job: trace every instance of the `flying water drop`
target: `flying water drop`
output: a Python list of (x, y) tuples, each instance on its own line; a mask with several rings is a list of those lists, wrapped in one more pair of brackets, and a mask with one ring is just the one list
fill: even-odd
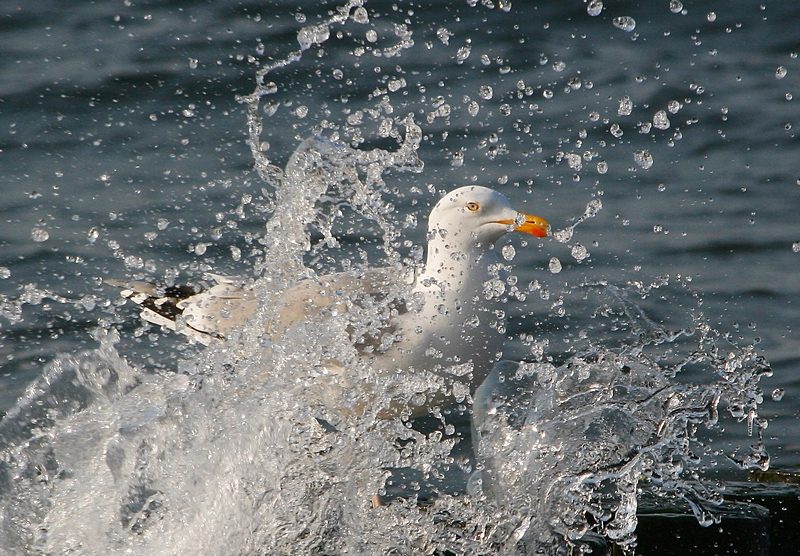
[(654, 161), (652, 155), (649, 151), (645, 150), (641, 150), (634, 153), (634, 159), (637, 165), (644, 169), (648, 169), (652, 166)]
[(634, 18), (627, 16), (620, 16), (613, 18), (612, 22), (614, 26), (626, 32), (631, 32), (635, 29), (636, 25)]
[(330, 30), (327, 24), (322, 24), (318, 25), (305, 27), (299, 30), (297, 34), (297, 40), (300, 46), (301, 50), (306, 50), (316, 44), (321, 44), (328, 40), (330, 36)]
[(591, 0), (587, 6), (587, 13), (591, 16), (598, 16), (602, 12), (603, 8), (603, 2), (600, 0)]
[(49, 234), (44, 228), (34, 227), (31, 231), (31, 237), (33, 241), (39, 243), (47, 241), (49, 238)]
[(631, 114), (633, 109), (633, 103), (630, 97), (626, 96), (619, 100), (618, 115), (623, 116), (627, 116)]
[(664, 130), (668, 129), (670, 126), (670, 122), (666, 111), (662, 110), (658, 110), (653, 117), (653, 124), (657, 129)]
[(582, 159), (580, 155), (573, 153), (565, 153), (564, 158), (567, 162), (569, 168), (575, 171), (580, 171), (582, 168)]
[(369, 22), (369, 17), (367, 11), (364, 7), (358, 7), (353, 11), (352, 17), (354, 21), (361, 24), (365, 24)]
[(588, 250), (582, 245), (577, 243), (571, 248), (571, 254), (578, 262), (582, 261), (589, 256)]

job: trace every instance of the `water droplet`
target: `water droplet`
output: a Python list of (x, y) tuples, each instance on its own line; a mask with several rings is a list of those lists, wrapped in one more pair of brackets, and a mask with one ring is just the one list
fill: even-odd
[(507, 261), (512, 261), (514, 258), (516, 253), (515, 249), (512, 245), (508, 244), (502, 247), (501, 251), (503, 258)]
[(786, 67), (782, 66), (778, 66), (775, 72), (775, 78), (778, 79), (782, 79), (787, 75), (788, 71)]
[(597, 171), (599, 174), (603, 174), (607, 173), (608, 169), (608, 165), (606, 161), (601, 161), (597, 163)]
[(716, 21), (717, 16), (715, 12), (711, 11), (712, 12), (708, 12), (707, 16), (707, 20), (710, 22), (712, 22)]
[(667, 112), (663, 110), (658, 110), (653, 117), (653, 125), (658, 129), (665, 130), (670, 127), (670, 122), (667, 115)]
[(600, 0), (591, 0), (587, 6), (587, 13), (591, 16), (598, 16), (602, 12), (603, 8), (603, 2)]
[(93, 227), (87, 231), (87, 238), (90, 243), (94, 243), (99, 237), (100, 235), (100, 231), (97, 227)]
[(555, 274), (560, 273), (562, 269), (562, 265), (558, 258), (552, 257), (549, 262), (548, 268), (551, 273)]
[(190, 69), (196, 69), (198, 66), (199, 60), (194, 58), (188, 58), (188, 64)]
[(365, 24), (369, 22), (369, 17), (367, 11), (364, 7), (358, 7), (353, 11), (352, 17), (354, 21), (361, 24)]
[(566, 66), (565, 62), (559, 60), (553, 63), (553, 67), (554, 71), (558, 72), (562, 72), (565, 70)]
[(672, 13), (680, 13), (683, 9), (683, 5), (681, 1), (679, 0), (670, 0), (669, 4), (669, 8)]
[(31, 231), (31, 236), (34, 242), (46, 242), (49, 238), (49, 233), (45, 229), (37, 227), (33, 227)]
[(372, 29), (371, 29), (366, 32), (366, 37), (367, 41), (373, 43), (377, 41), (378, 40), (378, 36), (376, 31)]
[(393, 80), (388, 83), (388, 88), (390, 92), (395, 92), (405, 87), (407, 83), (403, 77), (399, 79)]
[(129, 255), (122, 258), (125, 265), (129, 270), (140, 269), (144, 267), (144, 262), (142, 258), (134, 255)]
[(93, 295), (89, 294), (81, 298), (80, 302), (83, 307), (85, 311), (93, 311), (96, 307), (97, 303), (96, 299)]
[(589, 254), (586, 248), (580, 244), (576, 243), (571, 249), (571, 255), (579, 262), (583, 260), (589, 256)]
[(793, 252), (798, 253), (800, 253), (800, 242), (795, 242), (792, 244), (792, 248)]
[(618, 124), (614, 123), (615, 124), (612, 124), (609, 130), (612, 135), (616, 138), (622, 137), (623, 133), (623, 132)]
[(480, 105), (475, 101), (471, 101), (468, 105), (468, 112), (470, 116), (474, 117), (478, 114), (480, 107)]
[(784, 389), (780, 388), (776, 388), (772, 391), (771, 396), (773, 401), (780, 401), (783, 397), (785, 392)]
[(306, 50), (316, 44), (321, 44), (329, 39), (330, 35), (330, 28), (325, 24), (318, 25), (305, 27), (299, 30), (297, 34), (297, 40), (300, 46), (301, 50)]
[(471, 50), (471, 46), (463, 46), (458, 49), (456, 56), (457, 63), (462, 63), (470, 56)]
[(170, 222), (165, 218), (159, 218), (156, 224), (158, 229), (163, 231), (164, 230), (169, 226)]
[(646, 150), (642, 150), (634, 152), (634, 159), (637, 165), (644, 169), (648, 169), (652, 166), (654, 161), (652, 156), (650, 152)]
[(230, 248), (232, 259), (235, 261), (239, 261), (241, 258), (241, 249), (235, 246), (231, 246)]
[(455, 36), (449, 30), (444, 27), (440, 27), (437, 31), (437, 37), (444, 45), (449, 45), (449, 41), (450, 37)]
[(333, 78), (337, 80), (341, 80), (343, 77), (343, 72), (341, 69), (337, 68), (332, 71)]
[(596, 216), (603, 207), (601, 199), (591, 199), (587, 204), (586, 208), (584, 212), (584, 218), (592, 218)]
[(485, 100), (490, 100), (493, 96), (493, 88), (489, 85), (482, 85), (479, 90), (479, 96)]
[(264, 105), (263, 111), (265, 115), (269, 116), (273, 116), (277, 111), (280, 105), (276, 102), (269, 102)]
[(678, 112), (682, 107), (682, 104), (678, 101), (676, 100), (672, 100), (668, 102), (667, 108), (670, 113), (674, 114)]
[(201, 243), (196, 244), (193, 250), (196, 255), (202, 255), (206, 253), (208, 245), (205, 243), (199, 242)]
[(381, 122), (378, 128), (378, 135), (381, 137), (388, 137), (391, 135), (393, 127), (393, 121), (389, 118), (384, 118)]
[(306, 117), (308, 113), (308, 107), (304, 105), (303, 105), (296, 107), (295, 114), (296, 116), (301, 119)]
[(568, 166), (575, 171), (580, 171), (582, 168), (582, 159), (580, 155), (573, 153), (565, 153), (564, 158), (567, 162)]
[(626, 32), (630, 32), (634, 30), (636, 25), (634, 18), (627, 16), (620, 16), (616, 17), (612, 20), (612, 24), (616, 27)]
[(545, 89), (543, 92), (543, 97), (546, 99), (552, 99), (553, 97), (553, 91), (549, 89)]
[(464, 159), (465, 151), (463, 148), (453, 153), (451, 164), (452, 167), (461, 167), (464, 163)]
[(626, 96), (619, 100), (618, 115), (623, 116), (627, 116), (631, 114), (633, 109), (633, 104), (630, 97)]
[(501, 297), (506, 290), (506, 285), (499, 279), (495, 278), (489, 280), (484, 283), (484, 295), (485, 299), (496, 299)]
[(560, 230), (553, 233), (553, 238), (557, 241), (561, 243), (566, 243), (572, 238), (574, 231), (573, 227), (569, 227), (562, 230)]
[(0, 266), (0, 279), (6, 279), (10, 277), (11, 275), (11, 271), (8, 267)]

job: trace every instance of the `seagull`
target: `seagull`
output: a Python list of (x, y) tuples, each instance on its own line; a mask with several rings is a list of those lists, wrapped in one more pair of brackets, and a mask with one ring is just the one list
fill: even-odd
[[(469, 365), (469, 371), (462, 380), (473, 394), (500, 358), (504, 339), (497, 323), (502, 320), (501, 301), (503, 286), (496, 273), (501, 259), (495, 246), (508, 232), (520, 232), (542, 238), (550, 235), (550, 226), (544, 218), (516, 210), (506, 196), (495, 190), (477, 185), (467, 185), (449, 192), (436, 203), (428, 218), (427, 253), (424, 266), (410, 276), (400, 276), (396, 268), (382, 267), (336, 273), (302, 280), (281, 294), (276, 316), (264, 332), (277, 342), (299, 324), (321, 316), (354, 312), (365, 307), (376, 308), (368, 300), (377, 300), (382, 312), (378, 322), (359, 334), (352, 334), (360, 354), (376, 372), (431, 371), (440, 375), (457, 366)], [(121, 295), (141, 306), (140, 316), (146, 321), (183, 334), (193, 341), (208, 345), (228, 339), (256, 315), (258, 301), (252, 285), (243, 285), (236, 279), (210, 274), (216, 285), (201, 292), (185, 286), (160, 288), (145, 282), (108, 281), (111, 285), (123, 288)], [(405, 299), (396, 299), (399, 283), (405, 284)], [(336, 361), (325, 362), (332, 368), (339, 366)]]

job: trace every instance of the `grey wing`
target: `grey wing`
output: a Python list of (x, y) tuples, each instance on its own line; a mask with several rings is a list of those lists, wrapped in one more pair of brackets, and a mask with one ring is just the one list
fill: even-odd
[[(303, 280), (282, 294), (276, 317), (268, 325), (267, 333), (276, 339), (296, 325), (335, 312), (348, 315), (350, 336), (367, 350), (381, 347), (385, 333), (393, 330), (392, 318), (406, 312), (405, 302), (394, 294), (403, 283), (395, 269), (378, 268), (359, 272), (344, 272)], [(216, 275), (210, 275), (217, 283), (207, 290), (198, 291), (186, 286), (175, 286), (161, 289), (150, 283), (107, 280), (108, 284), (122, 288), (121, 295), (141, 306), (140, 316), (147, 321), (180, 333), (197, 342), (208, 345), (217, 339), (227, 338), (235, 329), (240, 328), (255, 315), (258, 305), (257, 299), (252, 289), (243, 287), (233, 278)]]
[(251, 291), (238, 285), (235, 279), (217, 275), (210, 275), (217, 283), (207, 290), (197, 291), (187, 286), (174, 286), (161, 289), (152, 284), (144, 282), (125, 282), (114, 280), (105, 281), (110, 285), (122, 288), (121, 295), (141, 306), (140, 317), (147, 321), (183, 334), (193, 341), (208, 345), (215, 340), (227, 337), (235, 329), (240, 327), (255, 314), (257, 306), (255, 297)]
[(382, 348), (388, 333), (394, 332), (394, 317), (407, 312), (405, 301), (401, 295), (402, 287), (409, 282), (395, 269), (389, 268), (375, 268), (364, 271), (342, 272), (303, 281), (286, 291), (271, 331), (272, 337), (279, 336), (297, 324), (313, 319), (331, 315), (334, 311), (348, 319), (348, 330), (353, 341), (363, 349), (369, 351)]

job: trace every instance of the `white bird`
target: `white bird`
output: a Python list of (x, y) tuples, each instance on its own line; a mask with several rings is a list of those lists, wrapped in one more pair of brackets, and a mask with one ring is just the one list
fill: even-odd
[[(356, 340), (362, 354), (376, 371), (442, 371), (455, 365), (471, 363), (472, 373), (466, 378), (473, 393), (500, 357), (504, 338), (489, 322), (497, 320), (498, 296), (487, 296), (486, 289), (492, 285), (492, 265), (501, 261), (493, 245), (508, 232), (517, 231), (540, 237), (549, 236), (550, 226), (544, 218), (517, 211), (503, 194), (483, 186), (469, 185), (451, 191), (434, 206), (428, 220), (427, 256), (424, 266), (411, 281), (407, 299), (396, 299), (385, 305), (385, 318), (372, 328), (372, 334), (363, 334)], [(251, 288), (239, 286), (234, 279), (211, 275), (218, 283), (206, 291), (198, 292), (186, 287), (174, 287), (161, 290), (150, 284), (109, 281), (112, 285), (123, 287), (122, 295), (142, 306), (141, 317), (145, 320), (182, 333), (193, 340), (207, 345), (230, 336), (235, 329), (244, 325), (256, 313), (257, 299)], [(336, 273), (302, 281), (282, 294), (276, 318), (268, 324), (267, 334), (276, 340), (295, 325), (335, 311), (340, 314), (355, 310), (365, 298), (391, 296), (403, 279), (394, 268), (373, 268), (365, 271)]]

